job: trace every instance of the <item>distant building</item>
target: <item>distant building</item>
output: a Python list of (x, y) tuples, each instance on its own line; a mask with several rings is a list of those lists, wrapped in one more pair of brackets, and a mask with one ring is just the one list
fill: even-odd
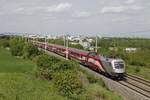
[(92, 43), (94, 40), (90, 38), (86, 40), (89, 42)]
[(90, 48), (91, 44), (88, 42), (83, 42), (82, 45), (84, 48)]
[(137, 50), (137, 48), (125, 48), (125, 51), (129, 53), (135, 53)]
[(70, 44), (75, 45), (79, 44), (80, 43), (74, 42), (70, 42)]
[(116, 51), (119, 49), (116, 47), (109, 47), (109, 50), (114, 51), (112, 50)]

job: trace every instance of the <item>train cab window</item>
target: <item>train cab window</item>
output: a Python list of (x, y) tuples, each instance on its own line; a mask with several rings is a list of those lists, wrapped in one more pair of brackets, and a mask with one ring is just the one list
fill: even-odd
[(96, 56), (98, 54), (95, 52), (91, 52), (90, 51), (89, 56)]

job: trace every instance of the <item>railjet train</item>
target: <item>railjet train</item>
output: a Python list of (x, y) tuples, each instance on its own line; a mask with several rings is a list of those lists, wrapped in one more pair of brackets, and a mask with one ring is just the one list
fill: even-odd
[(53, 52), (60, 55), (65, 57), (67, 52), (67, 54), (69, 59), (75, 60), (76, 61), (87, 66), (91, 69), (104, 74), (112, 78), (115, 78), (119, 79), (124, 77), (125, 71), (125, 63), (122, 59), (110, 58), (109, 58), (99, 55), (95, 52), (88, 52), (72, 48), (69, 48), (67, 49), (63, 46), (51, 44), (46, 44), (45, 46), (45, 43), (39, 42), (35, 42), (34, 40), (34, 44), (40, 48), (45, 49), (48, 51)]

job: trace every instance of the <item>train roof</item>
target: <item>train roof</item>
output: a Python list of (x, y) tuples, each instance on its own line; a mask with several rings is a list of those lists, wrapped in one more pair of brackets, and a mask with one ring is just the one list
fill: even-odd
[[(79, 53), (77, 54), (87, 55), (89, 53), (87, 51), (79, 50), (80, 49), (70, 48), (69, 46), (68, 50), (74, 52)], [(54, 44), (48, 44), (51, 45), (56, 46), (60, 48), (67, 49), (63, 46)]]
[(69, 48), (69, 50), (75, 52), (79, 54), (86, 55), (89, 53), (86, 51), (80, 50), (73, 48)]

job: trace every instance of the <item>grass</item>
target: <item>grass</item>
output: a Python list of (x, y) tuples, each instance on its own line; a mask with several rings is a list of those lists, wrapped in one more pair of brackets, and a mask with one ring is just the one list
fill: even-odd
[(122, 97), (115, 93), (108, 90), (97, 83), (93, 84), (91, 84), (86, 88), (86, 92), (84, 96), (86, 98), (88, 98), (88, 100), (123, 100)]
[(52, 83), (45, 80), (41, 80), (36, 78), (30, 73), (24, 73), (27, 72), (32, 72), (35, 65), (32, 61), (19, 58), (12, 56), (10, 52), (7, 50), (3, 48), (0, 48), (0, 100), (66, 100), (66, 98), (59, 95), (58, 94), (53, 87), (53, 85)]
[(28, 60), (21, 59), (13, 56), (11, 54), (9, 51), (3, 48), (0, 48), (0, 72), (17, 72), (15, 73), (20, 72), (27, 72), (32, 70), (35, 65), (32, 61)]
[[(128, 67), (127, 65), (127, 71), (128, 73), (136, 75), (144, 78), (150, 80), (150, 68), (146, 67), (142, 66), (144, 67), (140, 66), (133, 66), (129, 65)], [(139, 69), (138, 70), (138, 71), (135, 70)], [(137, 69), (137, 67), (138, 67), (138, 68)]]
[(57, 94), (57, 93), (53, 87), (53, 84), (45, 80), (43, 80), (37, 79), (33, 77), (23, 73), (0, 73), (0, 100), (65, 100), (67, 99), (63, 97)]

